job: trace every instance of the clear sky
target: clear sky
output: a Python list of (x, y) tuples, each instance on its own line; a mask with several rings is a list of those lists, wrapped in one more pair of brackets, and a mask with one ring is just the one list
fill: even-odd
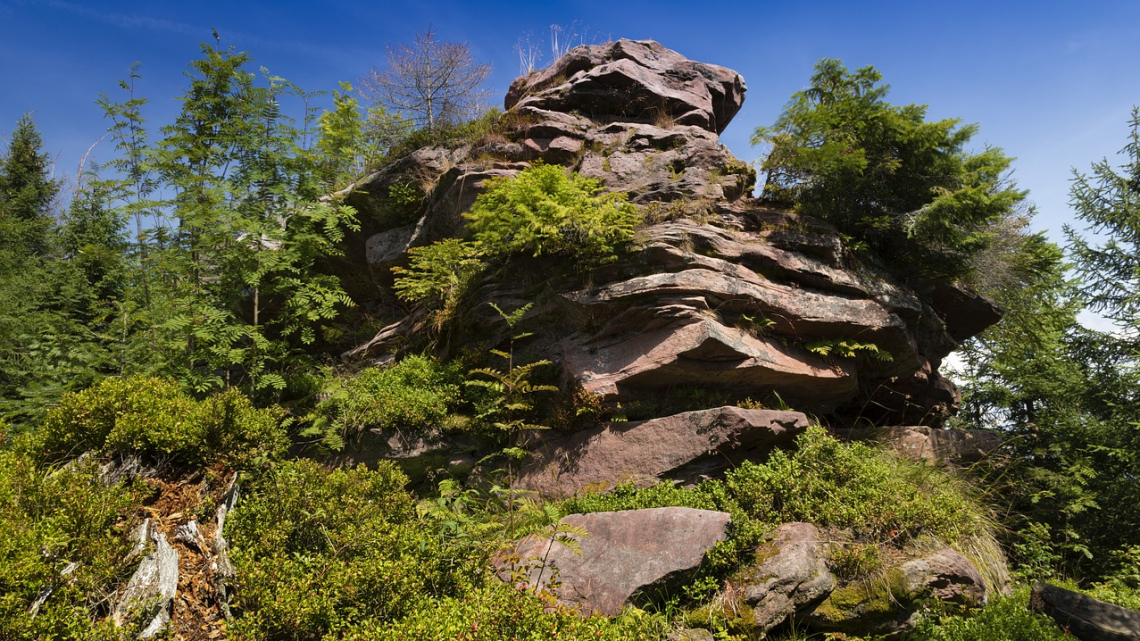
[[(384, 64), (384, 45), (410, 41), (415, 32), (431, 25), (443, 39), (467, 41), (476, 57), (493, 63), (492, 92), (500, 97), (519, 70), (514, 44), (529, 31), (533, 42), (547, 40), (550, 25), (575, 26), (588, 43), (621, 38), (654, 39), (692, 59), (723, 65), (742, 73), (749, 87), (744, 107), (721, 139), (742, 160), (755, 160), (761, 153), (747, 142), (754, 127), (772, 123), (791, 94), (804, 87), (818, 58), (840, 58), (851, 68), (873, 64), (892, 87), (891, 102), (928, 104), (931, 118), (955, 117), (981, 126), (976, 146), (997, 145), (1015, 158), (1015, 177), (1041, 211), (1035, 226), (1061, 242), (1060, 226), (1070, 220), (1067, 191), (1072, 167), (1087, 169), (1092, 161), (1114, 154), (1124, 145), (1130, 108), (1140, 102), (1140, 4), (1137, 0), (1068, 2), (1041, 0), (1033, 2), (974, 1), (936, 2), (835, 1), (831, 2), (666, 0), (513, 2), (504, 0), (415, 2), (396, 0), (161, 1), (0, 0), (0, 137), (6, 137), (22, 113), (32, 111), (61, 176), (74, 176), (81, 155), (107, 128), (95, 101), (102, 91), (117, 98), (117, 81), (127, 76), (132, 62), (141, 62), (140, 93), (152, 101), (146, 113), (152, 124), (169, 123), (186, 82), (182, 72), (216, 27), (224, 43), (251, 54), (255, 62), (309, 90), (332, 90), (340, 80), (356, 81), (372, 66)], [(112, 151), (105, 142), (93, 156), (105, 161)]]

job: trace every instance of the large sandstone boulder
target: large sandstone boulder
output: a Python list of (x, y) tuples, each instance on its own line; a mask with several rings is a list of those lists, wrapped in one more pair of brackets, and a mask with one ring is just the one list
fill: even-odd
[(731, 516), (725, 513), (676, 507), (571, 515), (561, 519), (560, 524), (585, 532), (584, 536), (574, 535), (576, 550), (552, 536), (530, 536), (518, 541), (510, 555), (502, 555), (494, 561), (500, 577), (507, 581), (518, 579), (530, 590), (543, 590), (554, 584), (553, 593), (560, 605), (577, 608), (581, 614), (615, 615), (626, 605), (639, 599), (654, 600), (664, 595), (699, 568), (707, 551), (718, 542), (725, 540)]
[(847, 440), (869, 440), (883, 444), (902, 456), (916, 460), (923, 460), (953, 465), (968, 465), (982, 460), (1000, 448), (1003, 442), (999, 435), (991, 431), (976, 429), (939, 429), (926, 426), (893, 426), (889, 427), (844, 429), (836, 430), (836, 435)]
[(758, 557), (765, 558), (754, 571), (750, 572), (743, 586), (743, 599), (752, 609), (753, 622), (761, 635), (791, 617), (808, 612), (829, 595), (836, 585), (836, 580), (827, 567), (828, 545), (814, 525), (806, 523), (787, 523), (774, 530), (769, 542), (758, 551)]
[(624, 481), (643, 483), (667, 479), (689, 482), (718, 473), (745, 460), (760, 458), (774, 447), (789, 444), (795, 436), (807, 428), (808, 420), (803, 413), (763, 410), (749, 410), (728, 406), (636, 422), (611, 423), (576, 433), (567, 438), (547, 443), (527, 461), (517, 482), (518, 487), (550, 497), (572, 496), (588, 489), (598, 491), (607, 490)]

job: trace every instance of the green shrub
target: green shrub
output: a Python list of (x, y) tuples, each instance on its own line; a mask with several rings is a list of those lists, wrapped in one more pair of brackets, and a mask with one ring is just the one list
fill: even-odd
[(870, 541), (890, 541), (901, 544), (925, 534), (951, 544), (985, 532), (990, 525), (985, 511), (967, 492), (963, 483), (933, 467), (905, 460), (862, 443), (843, 444), (829, 436), (823, 428), (813, 427), (797, 438), (795, 452), (775, 451), (764, 464), (746, 462), (727, 475), (726, 482), (730, 494), (744, 512), (754, 519), (773, 524), (795, 521), (811, 522), (818, 525), (852, 529), (859, 538)]
[(393, 430), (415, 433), (421, 433), (444, 424), (450, 410), (461, 401), (462, 370), (456, 365), (441, 363), (427, 356), (411, 356), (391, 366), (367, 368), (352, 378), (344, 379), (334, 388), (330, 397), (320, 403), (316, 409), (316, 425), (326, 434), (325, 443), (337, 450), (345, 440), (368, 430), (388, 431)]
[(392, 267), (395, 277), (394, 290), (399, 297), (407, 301), (422, 302), (431, 307), (451, 310), (467, 290), (469, 283), (484, 267), (479, 255), (479, 249), (476, 244), (455, 239), (447, 239), (427, 246), (412, 248), (408, 251), (409, 263), (407, 267)]
[(345, 637), (353, 641), (401, 641), (412, 639), (419, 641), (493, 641), (514, 640), (543, 641), (548, 640), (575, 641), (645, 641), (664, 638), (667, 628), (662, 618), (629, 612), (615, 618), (599, 617), (583, 617), (573, 612), (551, 607), (547, 600), (527, 591), (518, 591), (505, 584), (496, 582), (458, 598), (449, 598), (427, 604), (399, 622), (374, 622), (356, 627)]
[(1072, 637), (1066, 634), (1047, 617), (1028, 610), (1029, 588), (1023, 585), (1012, 596), (994, 595), (986, 606), (967, 616), (946, 616), (928, 615), (923, 618), (915, 629), (905, 637), (909, 641), (1071, 641)]
[(1113, 556), (1117, 569), (1099, 582), (1093, 584), (1087, 593), (1095, 598), (1119, 605), (1131, 609), (1140, 610), (1140, 546), (1134, 545), (1115, 552)]
[(485, 254), (504, 257), (515, 255), (563, 255), (574, 258), (605, 261), (613, 258), (619, 246), (632, 240), (635, 225), (641, 220), (636, 208), (626, 201), (626, 194), (604, 192), (600, 182), (569, 172), (560, 166), (538, 164), (511, 177), (491, 180), (465, 216), (469, 221), (469, 229)]
[(234, 608), (241, 616), (228, 629), (236, 639), (312, 639), (341, 632), (352, 624), (370, 620), (393, 621), (416, 611), (426, 600), (461, 595), (482, 573), (487, 554), (480, 547), (455, 545), (418, 521), (412, 496), (403, 489), (407, 479), (391, 462), (381, 462), (374, 472), (365, 468), (328, 470), (309, 460), (281, 463), (250, 483), (227, 525), (237, 569)]
[[(92, 619), (106, 615), (107, 601), (103, 598), (125, 579), (132, 568), (121, 562), (132, 544), (127, 540), (134, 513), (148, 490), (141, 484), (106, 485), (100, 478), (99, 463), (88, 458), (57, 469), (37, 466), (30, 456), (0, 448), (0, 639), (51, 639), (134, 638), (130, 629), (115, 630), (107, 626), (92, 627)], [(51, 585), (55, 588), (34, 618), (29, 611), (42, 588)], [(74, 562), (74, 569), (63, 578), (60, 574)]]
[(435, 146), (455, 148), (465, 144), (475, 144), (496, 131), (503, 113), (497, 109), (491, 109), (480, 117), (454, 124), (445, 124), (429, 128), (423, 128), (415, 130), (402, 137), (377, 166), (382, 166), (386, 163), (404, 156), (424, 147)]
[(233, 388), (198, 402), (185, 394), (177, 383), (171, 380), (136, 376), (128, 378), (108, 378), (92, 388), (63, 396), (59, 406), (50, 411), (27, 446), (41, 460), (58, 460), (89, 451), (113, 453), (137, 453), (152, 459), (190, 466), (219, 462), (232, 467), (242, 466), (259, 457), (277, 455), (287, 447), (288, 441), (277, 411), (255, 408), (247, 398)]
[(753, 560), (753, 553), (767, 532), (782, 523), (802, 521), (849, 531), (853, 539), (849, 546), (838, 547), (833, 560), (841, 574), (853, 577), (875, 572), (880, 565), (880, 546), (902, 547), (915, 539), (953, 545), (976, 561), (987, 579), (1004, 580), (1006, 571), (990, 532), (990, 522), (983, 506), (968, 493), (962, 483), (936, 468), (904, 460), (864, 444), (843, 444), (828, 435), (822, 427), (812, 427), (797, 439), (795, 452), (776, 451), (763, 463), (746, 462), (728, 473), (724, 481), (707, 480), (688, 490), (666, 481), (642, 489), (626, 483), (605, 494), (588, 494), (561, 502), (560, 509), (565, 514), (675, 506), (724, 511), (733, 515), (729, 539), (712, 550), (698, 580), (711, 576), (725, 577)]

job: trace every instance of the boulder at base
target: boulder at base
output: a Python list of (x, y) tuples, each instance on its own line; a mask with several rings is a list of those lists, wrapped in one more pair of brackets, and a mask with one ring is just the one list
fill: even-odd
[(513, 554), (499, 556), (494, 563), (501, 579), (514, 580), (531, 590), (543, 590), (555, 582), (551, 591), (560, 605), (577, 608), (581, 614), (617, 615), (632, 600), (652, 600), (688, 578), (701, 564), (707, 551), (726, 538), (731, 516), (727, 513), (676, 507), (569, 515), (559, 523), (578, 532), (568, 534), (581, 554), (552, 536), (528, 536), (516, 543)]
[(1048, 615), (1077, 638), (1083, 641), (1123, 641), (1140, 639), (1140, 612), (1107, 603), (1079, 593), (1039, 582), (1033, 585), (1030, 603), (1031, 609)]
[(808, 625), (817, 630), (864, 636), (896, 634), (912, 627), (920, 605), (926, 600), (937, 600), (952, 606), (975, 608), (985, 605), (987, 589), (982, 576), (971, 561), (953, 549), (946, 548), (888, 569), (881, 579), (871, 581), (857, 580), (836, 588), (805, 620)]
[(524, 467), (517, 486), (550, 497), (572, 496), (586, 490), (608, 490), (625, 481), (648, 482), (664, 479), (692, 482), (705, 475), (714, 475), (747, 459), (754, 459), (781, 445), (790, 444), (793, 438), (807, 428), (808, 421), (804, 413), (747, 409), (725, 406), (706, 410), (688, 412), (640, 422), (614, 423), (576, 433), (563, 441), (548, 444), (544, 449), (534, 453)]
[(786, 523), (775, 530), (769, 543), (759, 549), (758, 556), (766, 557), (744, 585), (744, 600), (752, 609), (755, 625), (762, 634), (791, 617), (809, 610), (829, 595), (836, 585), (836, 580), (827, 567), (828, 546), (815, 526), (808, 523)]

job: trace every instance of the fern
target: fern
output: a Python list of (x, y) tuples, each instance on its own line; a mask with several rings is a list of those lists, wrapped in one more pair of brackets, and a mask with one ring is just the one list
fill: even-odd
[(835, 358), (854, 358), (862, 352), (884, 363), (893, 361), (893, 357), (889, 352), (882, 350), (876, 345), (872, 343), (860, 343), (854, 340), (838, 339), (820, 339), (806, 344), (804, 348), (813, 353), (824, 357)]

